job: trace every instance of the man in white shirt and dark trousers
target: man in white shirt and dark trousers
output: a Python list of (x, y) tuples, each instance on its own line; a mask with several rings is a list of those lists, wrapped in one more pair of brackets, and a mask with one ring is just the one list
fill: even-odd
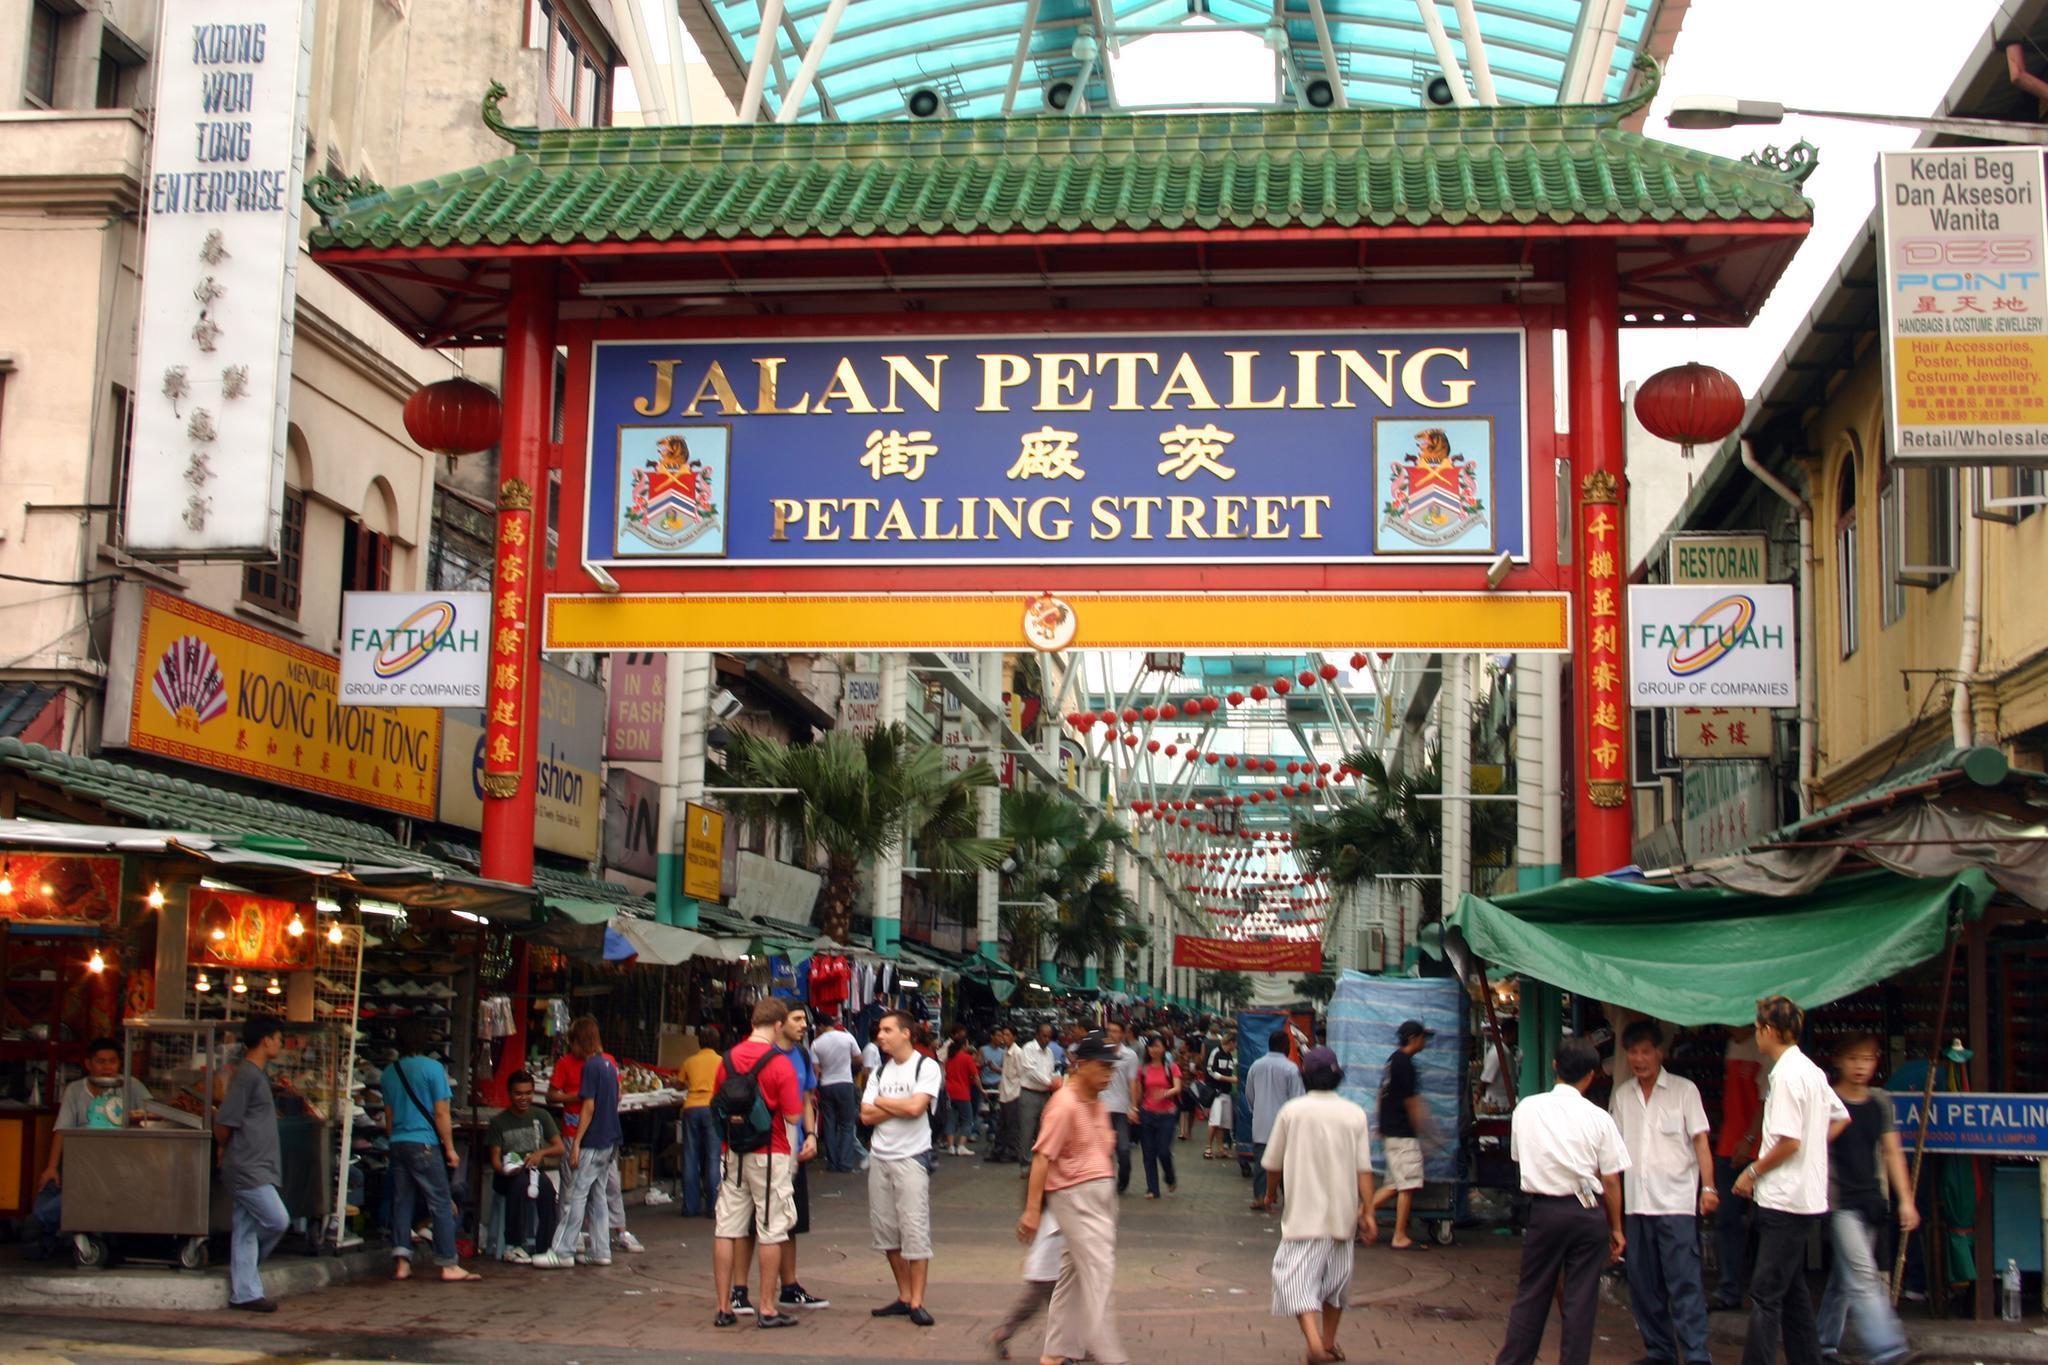
[(1131, 1147), (1133, 1125), (1131, 1115), (1137, 1110), (1136, 1083), (1141, 1064), (1138, 1051), (1126, 1043), (1124, 1025), (1112, 1019), (1105, 1027), (1106, 1039), (1113, 1050), (1110, 1078), (1101, 1095), (1101, 1103), (1108, 1116), (1114, 1137), (1116, 1160), (1116, 1192), (1121, 1195), (1127, 1192), (1132, 1172)]
[(829, 1016), (824, 1030), (810, 1046), (817, 1069), (819, 1082), (818, 1098), (825, 1131), (823, 1144), (828, 1170), (837, 1173), (852, 1172), (858, 1160), (857, 1126), (860, 1090), (854, 1084), (854, 1067), (860, 1051), (839, 1016)]
[(1709, 1365), (1709, 1324), (1699, 1243), (1699, 1220), (1718, 1208), (1708, 1121), (1697, 1085), (1664, 1069), (1662, 1030), (1651, 1020), (1637, 1020), (1624, 1030), (1621, 1040), (1629, 1074), (1615, 1083), (1609, 1107), (1631, 1162), (1624, 1178), (1626, 1258), (1631, 1305), (1650, 1365)]
[(1532, 1199), (1523, 1246), (1518, 1289), (1496, 1365), (1532, 1365), (1539, 1351), (1553, 1296), (1561, 1300), (1562, 1313), (1561, 1365), (1587, 1365), (1593, 1346), (1600, 1271), (1624, 1252), (1622, 1173), (1629, 1169), (1629, 1156), (1611, 1116), (1584, 1098), (1601, 1067), (1598, 1050), (1586, 1040), (1571, 1037), (1560, 1044), (1554, 1064), (1556, 1084), (1551, 1091), (1523, 1099), (1512, 1114), (1511, 1152), (1520, 1169), (1521, 1187)]
[(1056, 1072), (1059, 1046), (1054, 1040), (1055, 1028), (1049, 1021), (1038, 1025), (1034, 1038), (1017, 1050), (1020, 1088), (1017, 1131), (1017, 1148), (1020, 1160), (1020, 1178), (1028, 1178), (1040, 1120), (1051, 1093), (1059, 1084)]
[(1736, 1179), (1734, 1193), (1754, 1201), (1758, 1245), (1750, 1276), (1751, 1313), (1743, 1357), (1744, 1365), (1776, 1365), (1781, 1340), (1788, 1365), (1819, 1365), (1822, 1359), (1816, 1316), (1805, 1279), (1805, 1253), (1809, 1238), (1819, 1228), (1829, 1208), (1828, 1143), (1849, 1124), (1849, 1114), (1820, 1068), (1796, 1046), (1804, 1024), (1803, 1011), (1787, 997), (1773, 996), (1757, 1002), (1756, 1039), (1768, 1070), (1759, 1155)]
[(1273, 1260), (1273, 1315), (1295, 1318), (1304, 1334), (1309, 1362), (1338, 1361), (1336, 1337), (1353, 1271), (1353, 1239), (1371, 1243), (1377, 1238), (1369, 1131), (1364, 1108), (1336, 1093), (1344, 1074), (1332, 1049), (1319, 1046), (1305, 1052), (1301, 1072), (1306, 1093), (1280, 1106), (1260, 1161), (1283, 1205), (1282, 1240)]
[(931, 1254), (928, 1156), (932, 1148), (929, 1113), (941, 1093), (943, 1078), (940, 1064), (914, 1050), (911, 1017), (902, 1011), (889, 1011), (878, 1022), (875, 1039), (885, 1059), (867, 1079), (860, 1117), (873, 1128), (869, 1172), (869, 1211), (874, 1247), (886, 1254), (896, 1282), (897, 1299), (871, 1312), (874, 1317), (908, 1316), (919, 1327), (931, 1327), (935, 1320), (923, 1305)]

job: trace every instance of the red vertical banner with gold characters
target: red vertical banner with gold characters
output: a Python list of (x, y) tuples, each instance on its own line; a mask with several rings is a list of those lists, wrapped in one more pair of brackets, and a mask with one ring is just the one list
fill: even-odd
[(1622, 573), (1623, 541), (1617, 480), (1606, 470), (1596, 470), (1583, 477), (1578, 551), (1583, 568), (1581, 602), (1585, 676), (1581, 683), (1584, 699), (1582, 772), (1588, 799), (1595, 807), (1612, 808), (1624, 805), (1629, 779), (1628, 762), (1629, 718), (1623, 646), (1625, 592)]
[(487, 687), (482, 787), (486, 798), (508, 799), (514, 797), (531, 757), (524, 752), (531, 663), (531, 573), (533, 565), (533, 489), (523, 480), (509, 477), (502, 482), (499, 491), (489, 678)]

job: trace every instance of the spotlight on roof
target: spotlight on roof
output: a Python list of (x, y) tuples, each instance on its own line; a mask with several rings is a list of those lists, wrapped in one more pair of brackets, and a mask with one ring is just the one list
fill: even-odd
[(1057, 80), (1046, 87), (1044, 98), (1046, 106), (1050, 109), (1064, 111), (1073, 100), (1075, 93), (1074, 83), (1069, 80)]
[(1334, 87), (1327, 79), (1317, 78), (1308, 82), (1304, 92), (1307, 104), (1312, 108), (1323, 109), (1332, 107), (1335, 101)]
[(1454, 103), (1451, 87), (1447, 79), (1438, 75), (1427, 83), (1424, 93), (1426, 103), (1432, 107), (1447, 107)]
[(929, 87), (920, 87), (910, 92), (906, 100), (908, 112), (911, 118), (921, 120), (939, 117), (945, 109), (944, 102), (937, 90)]

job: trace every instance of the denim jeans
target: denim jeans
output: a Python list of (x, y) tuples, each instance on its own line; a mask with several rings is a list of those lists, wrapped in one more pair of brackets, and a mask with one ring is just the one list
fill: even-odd
[(824, 1084), (819, 1090), (820, 1118), (824, 1133), (823, 1144), (828, 1170), (844, 1173), (854, 1170), (859, 1164), (860, 1154), (858, 1142), (859, 1112), (859, 1090), (852, 1082)]
[(1649, 1361), (1709, 1365), (1709, 1324), (1699, 1243), (1699, 1219), (1690, 1215), (1630, 1215), (1625, 1220), (1627, 1273), (1632, 1308)]
[(1160, 1194), (1160, 1176), (1162, 1167), (1166, 1184), (1171, 1187), (1177, 1184), (1174, 1162), (1174, 1145), (1177, 1133), (1178, 1113), (1155, 1113), (1141, 1112), (1141, 1145), (1148, 1194)]
[(32, 1215), (43, 1251), (47, 1253), (55, 1249), (60, 1240), (61, 1214), (61, 1188), (54, 1182), (43, 1185), (34, 1197)]
[(1838, 1351), (1843, 1343), (1846, 1325), (1853, 1320), (1860, 1355), (1879, 1365), (1885, 1365), (1905, 1355), (1909, 1347), (1903, 1326), (1891, 1306), (1887, 1283), (1878, 1263), (1882, 1227), (1854, 1209), (1838, 1209), (1829, 1214), (1828, 1232), (1834, 1260), (1818, 1310), (1818, 1335), (1823, 1351)]
[(563, 1199), (551, 1250), (561, 1257), (573, 1256), (588, 1219), (591, 1256), (602, 1259), (610, 1256), (611, 1223), (607, 1195), (607, 1185), (616, 1167), (618, 1147), (581, 1150), (577, 1166), (568, 1173), (566, 1193)]
[(691, 1217), (711, 1215), (715, 1209), (716, 1187), (720, 1174), (720, 1139), (712, 1108), (708, 1104), (684, 1110), (685, 1143), (683, 1161), (682, 1215)]
[(1114, 1137), (1117, 1169), (1116, 1186), (1119, 1195), (1127, 1192), (1132, 1173), (1132, 1160), (1131, 1155), (1132, 1137), (1131, 1124), (1128, 1114), (1119, 1112), (1109, 1115)]
[(444, 1267), (457, 1265), (456, 1222), (448, 1178), (449, 1173), (441, 1148), (420, 1143), (394, 1142), (389, 1147), (390, 1177), (393, 1183), (391, 1233), (393, 1258), (410, 1260), (416, 1201), (424, 1203), (431, 1221), (435, 1263)]
[(251, 1302), (265, 1297), (258, 1267), (274, 1249), (289, 1226), (290, 1220), (277, 1187), (267, 1185), (234, 1192), (231, 1244), (229, 1302), (235, 1303)]
[(1788, 1365), (1820, 1365), (1821, 1357), (1815, 1316), (1804, 1273), (1808, 1235), (1824, 1216), (1792, 1214), (1758, 1205), (1755, 1214), (1759, 1242), (1750, 1280), (1750, 1319), (1742, 1359), (1745, 1365), (1777, 1365), (1781, 1340)]

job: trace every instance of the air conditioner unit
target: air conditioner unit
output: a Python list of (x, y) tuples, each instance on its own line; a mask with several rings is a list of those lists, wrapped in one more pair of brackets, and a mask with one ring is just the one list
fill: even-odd
[(1372, 924), (1359, 931), (1357, 935), (1357, 969), (1364, 972), (1382, 972), (1386, 965), (1386, 930), (1384, 925)]

